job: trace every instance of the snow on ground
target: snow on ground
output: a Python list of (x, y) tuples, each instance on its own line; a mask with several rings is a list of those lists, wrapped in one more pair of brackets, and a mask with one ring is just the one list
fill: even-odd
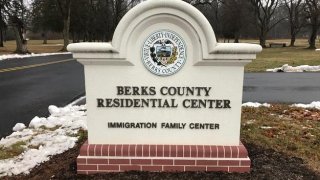
[(270, 72), (316, 72), (320, 71), (320, 65), (318, 66), (311, 66), (307, 65), (295, 66), (297, 67), (290, 66), (287, 64), (286, 64), (281, 67), (272, 69), (268, 69), (265, 71)]
[(20, 131), (21, 131), (27, 127), (22, 123), (17, 123), (13, 128), (12, 130), (15, 132)]
[(40, 46), (63, 46), (63, 44), (43, 44)]
[(263, 104), (256, 102), (248, 102), (243, 104), (242, 103), (242, 107), (256, 107), (254, 108), (263, 107), (270, 107), (270, 104), (264, 103)]
[(72, 103), (66, 107), (60, 108), (53, 106), (49, 106), (49, 112), (52, 114), (47, 118), (34, 117), (31, 121), (27, 129), (24, 124), (18, 123), (13, 129), (16, 131), (9, 136), (0, 140), (0, 148), (6, 148), (19, 142), (24, 142), (25, 151), (18, 156), (10, 159), (0, 160), (0, 177), (5, 176), (17, 175), (22, 173), (27, 175), (31, 169), (44, 162), (49, 160), (51, 156), (62, 153), (75, 146), (78, 139), (76, 135), (80, 129), (86, 129), (86, 118), (85, 105), (77, 106)]
[[(76, 106), (77, 102), (84, 100), (85, 96), (64, 107), (60, 108), (52, 105), (48, 107), (48, 109), (51, 115), (47, 118), (34, 117), (27, 128), (24, 124), (18, 123), (13, 129), (15, 132), (5, 138), (0, 139), (0, 149), (9, 147), (19, 142), (24, 142), (25, 151), (20, 155), (10, 159), (0, 160), (0, 177), (22, 174), (28, 174), (31, 170), (31, 169), (50, 159), (51, 156), (63, 153), (69, 149), (74, 147), (78, 139), (76, 135), (80, 129), (87, 129), (86, 122), (86, 105)], [(295, 104), (291, 105), (304, 108), (316, 108), (320, 109), (320, 102), (313, 102), (310, 104)], [(244, 107), (270, 107), (270, 104), (264, 103), (263, 104), (255, 102), (248, 102), (241, 105)], [(263, 128), (271, 128), (269, 127), (260, 127)]]
[(12, 54), (0, 55), (0, 62), (1, 60), (12, 59), (20, 58), (35, 57), (44, 56), (55, 55), (68, 54), (72, 54), (69, 52), (66, 52), (62, 53), (49, 53), (33, 54), (35, 53), (29, 54), (23, 54), (25, 55), (17, 54)]
[(292, 106), (304, 108), (313, 108), (320, 109), (320, 101), (315, 101), (310, 104), (293, 104)]
[[(87, 98), (84, 96), (82, 97), (81, 97), (73, 102), (69, 104), (69, 106), (73, 106), (81, 102), (82, 101), (83, 101)], [(50, 108), (49, 109), (50, 111)]]

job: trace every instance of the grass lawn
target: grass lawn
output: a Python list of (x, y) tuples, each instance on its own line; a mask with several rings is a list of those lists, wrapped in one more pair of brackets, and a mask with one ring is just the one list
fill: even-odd
[[(33, 53), (49, 53), (58, 52), (62, 49), (63, 45), (63, 40), (48, 40), (48, 44), (41, 44), (44, 42), (41, 40), (32, 40), (28, 41), (28, 50)], [(15, 51), (16, 47), (16, 42), (14, 41), (8, 41), (4, 43), (4, 47), (0, 47), (0, 55), (5, 54), (11, 54)]]
[[(320, 65), (320, 51), (306, 49), (307, 45), (307, 39), (298, 39), (296, 42), (296, 47), (274, 48), (267, 48), (263, 49), (262, 53), (258, 54), (256, 60), (246, 66), (245, 69), (246, 72), (264, 72), (266, 69), (279, 67), (285, 64), (288, 64), (292, 66), (305, 65)], [(29, 40), (28, 43), (28, 50), (33, 53), (47, 53), (58, 52), (62, 49), (63, 40), (48, 40), (48, 44), (42, 44), (42, 40)], [(10, 54), (14, 52), (15, 48), (15, 41), (5, 41), (5, 47), (0, 48), (0, 54)], [(267, 41), (267, 44), (271, 42), (286, 42), (289, 46), (289, 39), (283, 39), (279, 40), (271, 40)], [(240, 42), (251, 43), (257, 43), (258, 45), (258, 40), (243, 40)], [(317, 40), (317, 47), (320, 47), (320, 42)]]
[[(89, 179), (320, 179), (312, 175), (315, 173), (320, 174), (320, 109), (305, 109), (278, 104), (273, 104), (270, 108), (264, 107), (256, 108), (242, 107), (242, 116), (241, 139), (245, 144), (248, 149), (250, 157), (252, 161), (251, 172), (247, 174), (227, 173), (223, 174), (219, 173), (198, 172), (193, 175), (187, 172), (179, 173), (156, 173), (140, 172), (114, 173), (102, 175), (82, 176), (76, 174), (76, 159), (79, 154), (80, 144), (62, 154), (53, 156), (50, 161), (44, 163), (32, 170), (30, 175), (24, 176), (13, 176), (12, 179), (39, 179), (40, 176), (43, 179), (67, 179)], [(25, 142), (20, 141), (9, 147), (0, 147), (0, 159), (4, 159), (16, 156), (22, 153), (29, 140)], [(76, 135), (72, 134), (71, 136), (78, 136), (81, 145), (87, 138), (87, 132), (82, 130)], [(53, 131), (57, 128), (51, 129), (40, 129), (39, 133)], [(39, 146), (30, 147), (37, 150)]]
[[(268, 69), (273, 68), (280, 67), (285, 64), (288, 64), (292, 66), (307, 65), (320, 65), (320, 51), (311, 50), (305, 48), (309, 46), (306, 39), (298, 39), (296, 42), (296, 47), (291, 47), (267, 48), (263, 49), (262, 53), (258, 54), (256, 60), (246, 66), (245, 69), (248, 72), (262, 72)], [(282, 40), (273, 40), (267, 41), (267, 46), (271, 42), (285, 42), (288, 46), (290, 43), (290, 39), (284, 39)], [(258, 40), (245, 40), (240, 42), (254, 43), (258, 44)], [(317, 40), (317, 47), (320, 48), (320, 42)]]
[(248, 143), (252, 143), (263, 147), (267, 149), (273, 149), (279, 152), (281, 152), (294, 157), (302, 158), (307, 165), (312, 169), (320, 173), (320, 110), (314, 109), (305, 109), (293, 107), (286, 105), (273, 105), (269, 108), (264, 107), (256, 108), (242, 107), (242, 121), (241, 138)]

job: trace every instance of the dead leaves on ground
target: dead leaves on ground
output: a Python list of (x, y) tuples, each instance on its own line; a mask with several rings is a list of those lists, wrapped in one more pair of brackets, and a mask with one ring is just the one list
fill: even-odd
[(265, 107), (255, 108), (246, 107), (242, 108), (242, 122), (241, 137), (247, 142), (251, 142), (267, 148), (271, 148), (288, 154), (289, 155), (296, 156), (306, 160), (313, 169), (320, 171), (320, 109), (306, 109), (289, 106), (289, 105), (274, 104), (269, 108)]

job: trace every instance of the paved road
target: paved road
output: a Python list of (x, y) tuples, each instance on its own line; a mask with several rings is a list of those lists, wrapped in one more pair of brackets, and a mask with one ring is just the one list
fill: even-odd
[[(47, 116), (48, 112), (47, 107), (52, 104), (59, 106), (64, 106), (74, 99), (84, 94), (84, 85), (83, 66), (71, 58), (71, 55), (54, 55), (56, 56), (36, 57), (25, 59), (14, 59), (0, 62), (0, 137), (11, 133), (11, 129), (16, 123), (21, 122), (27, 125), (34, 116)], [(244, 94), (243, 102), (273, 102), (296, 103), (296, 102), (309, 103), (316, 100), (320, 102), (320, 73), (245, 73)]]
[(84, 94), (84, 85), (83, 66), (74, 60), (71, 55), (54, 55), (54, 56), (27, 58), (29, 59), (13, 59), (0, 62), (0, 133), (0, 137), (11, 133), (11, 129), (16, 123), (21, 122), (27, 125), (34, 116), (47, 116), (48, 112), (47, 108), (50, 105), (64, 106), (74, 99)]
[(279, 102), (286, 103), (310, 103), (313, 101), (320, 101), (320, 73), (245, 73), (243, 102), (264, 102), (275, 103)]

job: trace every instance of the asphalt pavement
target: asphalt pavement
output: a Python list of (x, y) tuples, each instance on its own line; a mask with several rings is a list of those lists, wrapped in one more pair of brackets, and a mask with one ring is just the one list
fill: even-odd
[(320, 73), (313, 73), (308, 73), (245, 73), (244, 83), (243, 98), (243, 102), (256, 102), (279, 103), (285, 103), (289, 104), (294, 103), (306, 103), (308, 104), (314, 101), (320, 101)]
[[(64, 106), (81, 96), (85, 94), (83, 66), (75, 60), (70, 55), (58, 55), (42, 57), (36, 57), (21, 59), (15, 59), (0, 61), (0, 138), (11, 133), (11, 129), (16, 123), (21, 122), (27, 126), (34, 116), (45, 117), (49, 115), (48, 110), (48, 105)], [(320, 101), (320, 73), (245, 73), (244, 86), (243, 102), (257, 102), (280, 103), (310, 103), (313, 101)]]
[[(14, 59), (2, 61), (0, 63), (0, 135), (2, 137), (11, 133), (11, 129), (16, 123), (20, 122), (24, 123), (28, 126), (29, 122), (36, 116), (43, 117), (48, 116), (48, 106), (51, 105), (64, 106), (81, 95), (84, 95), (84, 79), (83, 66), (75, 60), (73, 59), (71, 55), (53, 55), (55, 56), (37, 57), (22, 59)], [(19, 69), (18, 67), (24, 67)]]

